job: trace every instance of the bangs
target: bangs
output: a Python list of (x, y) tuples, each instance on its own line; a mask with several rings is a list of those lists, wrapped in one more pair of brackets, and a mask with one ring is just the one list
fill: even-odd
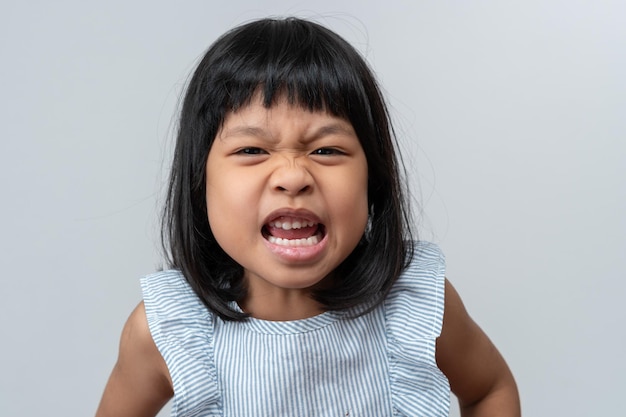
[(215, 54), (217, 71), (213, 74), (216, 88), (210, 94), (221, 102), (215, 103), (225, 111), (234, 111), (250, 103), (254, 96), (259, 95), (265, 107), (270, 107), (279, 99), (286, 99), (290, 104), (297, 105), (312, 111), (322, 110), (347, 119), (355, 112), (367, 112), (367, 99), (360, 75), (363, 69), (354, 63), (363, 62), (355, 50), (340, 37), (320, 26), (313, 31), (310, 24), (304, 24), (296, 20), (267, 20), (263, 24), (245, 25), (223, 36), (231, 42), (222, 42), (217, 44), (228, 44), (228, 48)]

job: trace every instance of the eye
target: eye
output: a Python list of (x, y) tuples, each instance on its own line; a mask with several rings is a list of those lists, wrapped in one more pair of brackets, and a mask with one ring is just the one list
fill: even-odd
[(310, 154), (315, 155), (321, 155), (325, 156), (336, 155), (344, 155), (344, 152), (334, 148), (320, 148), (315, 150)]
[(236, 154), (245, 155), (252, 155), (250, 156), (265, 154), (267, 152), (260, 148), (254, 147), (245, 147), (236, 151)]

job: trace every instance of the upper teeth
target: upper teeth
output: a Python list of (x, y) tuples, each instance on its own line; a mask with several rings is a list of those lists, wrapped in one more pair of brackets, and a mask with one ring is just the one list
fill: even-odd
[(297, 229), (314, 226), (317, 223), (304, 220), (288, 221), (283, 221), (275, 220), (277, 221), (270, 222), (269, 225), (278, 228), (286, 230)]

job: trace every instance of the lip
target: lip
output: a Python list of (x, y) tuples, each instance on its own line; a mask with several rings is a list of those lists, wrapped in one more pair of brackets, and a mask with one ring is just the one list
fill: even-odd
[[(310, 246), (284, 246), (271, 243), (268, 239), (263, 238), (263, 242), (270, 252), (284, 262), (289, 263), (309, 263), (314, 262), (323, 256), (328, 243), (328, 233), (326, 232), (321, 240), (317, 244)], [(281, 208), (270, 213), (264, 220), (263, 225), (282, 217), (288, 217), (297, 218), (311, 222), (317, 223), (325, 227), (320, 218), (311, 211), (304, 209)]]
[(321, 219), (316, 215), (312, 212), (306, 209), (300, 209), (282, 208), (273, 211), (267, 216), (263, 222), (263, 226), (281, 217), (288, 217), (299, 218), (311, 222), (322, 224)]

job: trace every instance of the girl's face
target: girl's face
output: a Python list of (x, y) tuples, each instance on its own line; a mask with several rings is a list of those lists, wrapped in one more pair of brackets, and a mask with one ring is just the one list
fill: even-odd
[(228, 114), (209, 152), (206, 171), (206, 198), (208, 218), (212, 232), (222, 249), (244, 268), (244, 275), (248, 288), (248, 298), (276, 294), (279, 300), (290, 293), (305, 292), (323, 281), (353, 251), (364, 232), (368, 217), (367, 175), (368, 171), (366, 157), (351, 124), (345, 120), (320, 111), (310, 112), (281, 99), (268, 110), (256, 96), (249, 105)]

